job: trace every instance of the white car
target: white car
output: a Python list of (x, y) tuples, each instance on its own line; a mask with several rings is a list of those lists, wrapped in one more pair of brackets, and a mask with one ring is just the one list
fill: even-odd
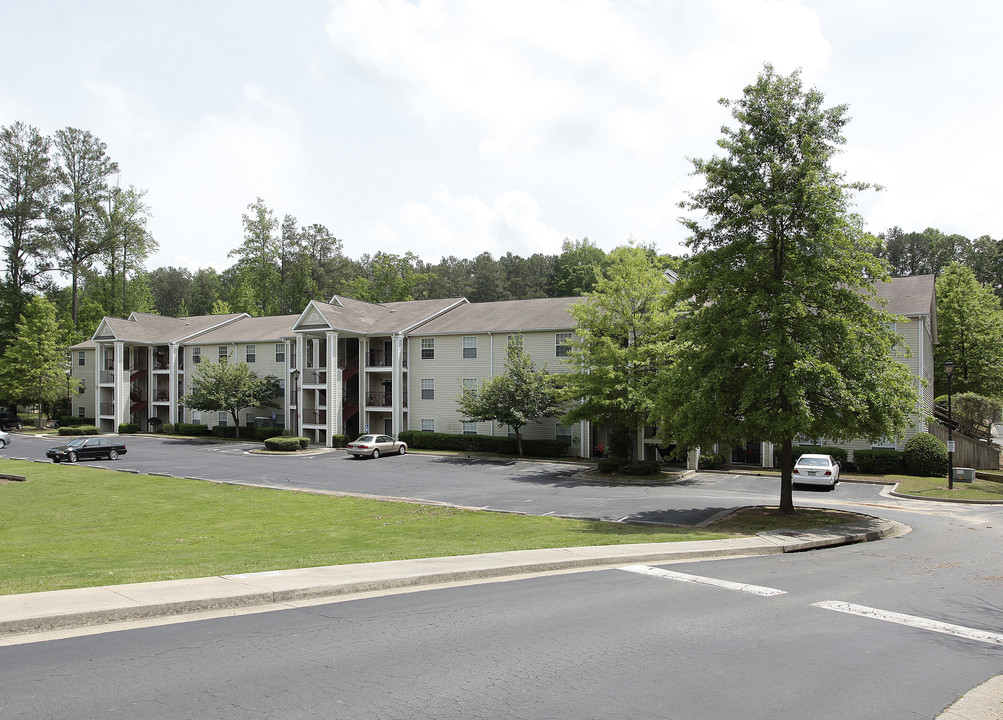
[(10, 442), (10, 436), (7, 432), (0, 430), (0, 449), (5, 448)]
[(367, 456), (378, 458), (382, 454), (395, 454), (404, 455), (407, 449), (406, 444), (388, 435), (379, 435), (369, 434), (361, 436), (347, 445), (347, 452), (357, 458)]
[(792, 479), (794, 484), (827, 486), (833, 490), (839, 481), (840, 465), (832, 456), (818, 454), (805, 454), (800, 456), (794, 466)]

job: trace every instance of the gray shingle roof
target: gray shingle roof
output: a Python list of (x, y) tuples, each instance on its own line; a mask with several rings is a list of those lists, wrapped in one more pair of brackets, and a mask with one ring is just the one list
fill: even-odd
[(488, 332), (522, 332), (552, 330), (571, 330), (576, 324), (568, 311), (571, 306), (582, 301), (582, 297), (563, 297), (465, 304), (419, 327), (415, 334), (446, 334)]
[(245, 343), (259, 341), (278, 341), (293, 334), (292, 329), (299, 315), (285, 315), (281, 316), (253, 317), (245, 317), (227, 325), (193, 337), (188, 342), (192, 344), (233, 343)]
[(128, 319), (106, 317), (103, 322), (109, 327), (113, 334), (111, 338), (95, 334), (94, 339), (112, 339), (135, 343), (164, 344), (181, 340), (195, 334), (210, 330), (220, 325), (229, 323), (241, 317), (247, 317), (245, 313), (237, 313), (179, 318), (143, 313), (132, 313)]
[[(313, 301), (313, 305), (320, 313), (333, 330), (362, 334), (387, 334), (404, 331), (443, 312), (456, 305), (462, 307), (466, 305), (466, 300), (460, 298), (382, 303), (369, 303), (339, 296), (335, 296), (336, 304)], [(300, 327), (309, 327), (313, 325), (309, 320), (308, 315), (303, 315)]]

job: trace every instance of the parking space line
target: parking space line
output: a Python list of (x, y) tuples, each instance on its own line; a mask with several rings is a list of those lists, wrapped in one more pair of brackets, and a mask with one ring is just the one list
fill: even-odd
[(885, 621), (917, 628), (951, 635), (966, 639), (998, 645), (1003, 645), (1003, 634), (984, 631), (932, 620), (926, 618), (887, 611), (839, 601), (825, 601), (812, 604), (813, 606), (836, 611)]
[(773, 596), (786, 594), (786, 591), (765, 587), (681, 573), (645, 565), (632, 565), (619, 568), (622, 570), (685, 582), (712, 586), (762, 596)]

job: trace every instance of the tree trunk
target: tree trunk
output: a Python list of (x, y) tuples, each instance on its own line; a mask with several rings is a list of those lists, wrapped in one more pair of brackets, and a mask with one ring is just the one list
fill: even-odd
[(792, 440), (789, 437), (782, 442), (781, 457), (781, 487), (779, 509), (780, 514), (785, 515), (795, 515), (792, 490), (793, 486), (792, 479), (793, 464), (792, 445)]
[(513, 427), (516, 436), (518, 452), (520, 457), (524, 457), (521, 431), (521, 427)]

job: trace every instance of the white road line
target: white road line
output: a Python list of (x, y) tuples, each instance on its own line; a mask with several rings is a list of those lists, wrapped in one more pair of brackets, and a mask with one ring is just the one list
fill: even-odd
[(1003, 645), (1003, 634), (984, 631), (932, 620), (926, 618), (898, 613), (837, 601), (825, 601), (812, 604), (813, 606), (836, 611), (890, 622), (978, 641), (998, 645)]
[(772, 596), (786, 594), (786, 591), (765, 587), (681, 573), (644, 565), (632, 565), (620, 568), (621, 570), (686, 582), (713, 586), (761, 596)]

